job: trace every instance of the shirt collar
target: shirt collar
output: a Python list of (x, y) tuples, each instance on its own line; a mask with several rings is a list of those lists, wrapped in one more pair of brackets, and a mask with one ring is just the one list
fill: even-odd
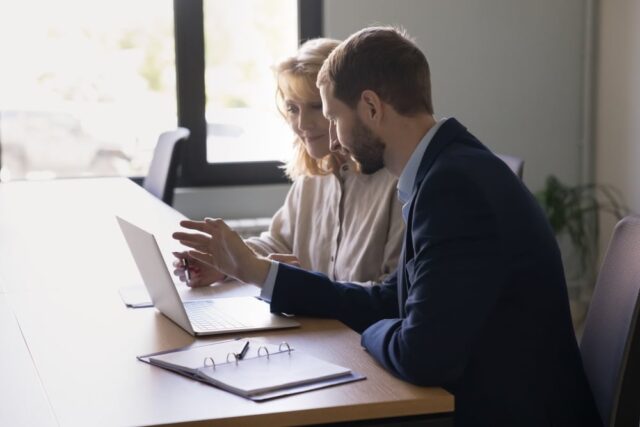
[(444, 118), (436, 122), (421, 140), (413, 152), (409, 160), (405, 166), (399, 178), (397, 186), (398, 194), (401, 203), (406, 204), (410, 199), (419, 167), (427, 147), (440, 127), (448, 118)]

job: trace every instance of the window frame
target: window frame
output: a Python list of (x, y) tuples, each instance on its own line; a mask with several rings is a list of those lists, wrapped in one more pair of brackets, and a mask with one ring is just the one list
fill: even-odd
[[(284, 183), (289, 182), (281, 167), (282, 163), (277, 161), (224, 163), (212, 164), (207, 162), (207, 125), (205, 113), (206, 109), (204, 22), (203, 0), (174, 0), (174, 21), (178, 125), (189, 129), (191, 133), (189, 140), (184, 145), (178, 186), (227, 186)], [(298, 17), (299, 43), (323, 35), (323, 0), (298, 0)]]

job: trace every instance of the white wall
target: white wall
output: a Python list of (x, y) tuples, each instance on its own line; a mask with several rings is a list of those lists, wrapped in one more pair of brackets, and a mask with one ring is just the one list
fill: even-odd
[[(600, 6), (598, 76), (598, 84), (596, 118), (596, 177), (599, 182), (615, 185), (623, 194), (630, 208), (636, 213), (640, 213), (640, 2), (636, 0), (602, 0)], [(604, 217), (602, 223), (601, 246), (606, 246), (615, 222), (611, 217)]]
[(377, 24), (402, 26), (412, 35), (429, 60), (432, 70), (433, 97), (437, 116), (455, 116), (473, 133), (493, 150), (525, 158), (525, 182), (533, 189), (540, 188), (545, 177), (552, 173), (569, 182), (578, 182), (582, 172), (583, 124), (583, 97), (586, 54), (585, 40), (588, 0), (325, 0), (325, 34), (330, 37), (342, 38), (363, 27)]

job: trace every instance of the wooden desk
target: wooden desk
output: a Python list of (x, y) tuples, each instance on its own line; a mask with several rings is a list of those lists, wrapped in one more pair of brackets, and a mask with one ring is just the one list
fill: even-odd
[(0, 363), (0, 426), (55, 426), (56, 422), (50, 407), (35, 366), (32, 360), (18, 324), (8, 303), (6, 295), (0, 294), (0, 348), (2, 352)]
[[(10, 387), (22, 386), (21, 395), (0, 401), (0, 425), (149, 425), (185, 423), (215, 425), (285, 425), (322, 423), (417, 415), (451, 413), (454, 399), (442, 389), (417, 387), (398, 380), (382, 369), (359, 345), (360, 336), (337, 321), (302, 318), (300, 329), (246, 334), (276, 343), (286, 340), (295, 347), (364, 374), (367, 380), (260, 403), (256, 403), (137, 361), (135, 355), (214, 340), (193, 338), (153, 309), (126, 309), (117, 292), (120, 287), (138, 283), (140, 278), (113, 216), (118, 214), (156, 233), (164, 252), (177, 247), (169, 237), (181, 216), (126, 179), (85, 179), (35, 183), (0, 183), (0, 278), (5, 294), (0, 293), (1, 348), (16, 348), (9, 358), (3, 351), (0, 366), (1, 382), (8, 375)], [(193, 295), (255, 293), (256, 288), (227, 285), (195, 291)], [(23, 410), (15, 411), (15, 404), (26, 396)], [(1, 389), (3, 396), (11, 391), (3, 384)]]

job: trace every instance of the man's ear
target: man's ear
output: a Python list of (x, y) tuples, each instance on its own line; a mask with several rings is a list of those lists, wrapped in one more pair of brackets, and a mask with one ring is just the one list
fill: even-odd
[(371, 90), (364, 90), (361, 94), (360, 100), (360, 104), (362, 111), (363, 118), (373, 123), (378, 123), (382, 120), (383, 112), (383, 104), (377, 93)]

